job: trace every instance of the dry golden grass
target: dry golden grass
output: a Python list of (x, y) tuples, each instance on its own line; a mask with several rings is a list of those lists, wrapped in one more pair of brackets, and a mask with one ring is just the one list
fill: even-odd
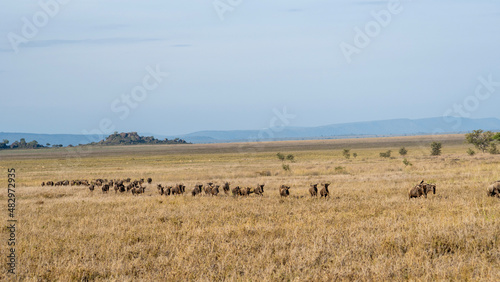
[[(461, 136), (439, 136), (443, 141), (443, 156), (428, 157), (430, 140), (437, 137), (411, 137), (345, 140), (297, 141), (251, 144), (175, 145), (94, 148), (82, 155), (62, 149), (14, 151), (0, 151), (0, 187), (5, 188), (8, 166), (17, 169), (17, 210), (18, 228), (17, 233), (18, 281), (59, 280), (173, 281), (178, 280), (305, 280), (309, 281), (354, 280), (473, 280), (500, 281), (500, 199), (486, 197), (486, 185), (499, 179), (500, 157), (487, 154), (468, 156)], [(156, 194), (156, 183), (172, 184), (183, 182), (189, 192), (196, 183), (231, 181), (232, 185), (254, 186), (258, 183), (266, 183), (264, 197), (253, 195), (243, 198), (221, 195), (214, 197), (184, 195), (164, 197)], [(150, 177), (154, 180), (143, 195), (117, 194), (112, 191), (106, 195), (97, 190), (92, 194), (84, 187), (39, 187), (40, 182), (47, 180), (140, 177)], [(424, 199), (408, 199), (407, 190), (422, 179), (437, 183), (437, 194)], [(308, 193), (309, 183), (330, 181), (330, 200), (311, 199)], [(275, 155), (278, 151), (294, 154), (297, 161), (290, 164), (292, 172), (285, 172)], [(397, 153), (400, 146), (406, 146), (409, 151), (407, 158), (414, 166), (405, 167)], [(279, 184), (291, 185), (291, 197), (283, 199), (277, 194)], [(341, 148), (350, 148), (359, 156), (348, 160), (342, 157)], [(378, 153), (392, 148), (394, 159), (381, 159)], [(2, 239), (1, 256), (4, 260), (7, 253), (6, 240)], [(6, 276), (6, 264), (2, 262), (0, 280), (13, 277)], [(6, 193), (1, 193), (0, 202), (6, 208)], [(9, 234), (2, 228), (2, 238)]]

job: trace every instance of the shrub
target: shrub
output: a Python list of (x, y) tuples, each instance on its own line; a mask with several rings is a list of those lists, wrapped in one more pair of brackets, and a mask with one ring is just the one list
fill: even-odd
[(442, 145), (440, 142), (432, 142), (431, 145), (431, 155), (433, 156), (437, 156), (441, 155), (441, 151)]
[(286, 157), (286, 159), (292, 162), (295, 162), (295, 159), (293, 154), (288, 154)]
[(285, 159), (285, 158), (284, 154), (283, 154), (279, 152), (276, 154), (276, 155), (279, 160), (284, 161)]
[(404, 160), (403, 158), (403, 164), (406, 166), (412, 166), (412, 163), (410, 162), (405, 158)]
[(401, 147), (399, 151), (399, 153), (402, 157), (403, 156), (407, 155), (408, 150), (404, 147)]
[(290, 171), (290, 166), (287, 164), (282, 164), (282, 166), (283, 170), (288, 171)]
[(351, 158), (350, 157), (350, 149), (343, 149), (343, 151), (342, 155), (347, 159)]
[(390, 158), (391, 156), (391, 152), (393, 151), (389, 150), (388, 151), (380, 153), (380, 155), (379, 153), (380, 157), (386, 158)]
[(472, 156), (475, 155), (476, 152), (472, 149), (470, 147), (467, 151), (468, 155)]
[(354, 158), (357, 158), (358, 154), (356, 153), (354, 153), (352, 154)]

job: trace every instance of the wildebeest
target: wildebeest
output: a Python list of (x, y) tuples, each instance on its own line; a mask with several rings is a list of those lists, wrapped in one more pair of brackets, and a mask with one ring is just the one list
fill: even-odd
[(103, 193), (107, 193), (109, 190), (109, 185), (108, 184), (104, 184), (102, 187), (102, 191)]
[(240, 188), (241, 187), (237, 186), (233, 188), (232, 191), (233, 196), (237, 196), (240, 195)]
[(204, 187), (205, 196), (206, 195), (211, 195), (213, 186), (213, 182), (210, 182), (206, 184), (208, 185)]
[(225, 194), (228, 194), (230, 189), (230, 184), (229, 182), (225, 182), (224, 187), (223, 185), (223, 190)]
[(152, 183), (152, 178), (147, 178), (147, 183), (150, 184)]
[(191, 193), (193, 197), (194, 196), (195, 196), (201, 193), (203, 188), (203, 185), (202, 184), (199, 184), (195, 185), (195, 186)]
[[(427, 189), (433, 188), (427, 184), (424, 183), (424, 180), (422, 180), (419, 184), (410, 189), (409, 188), (408, 196), (409, 194), (409, 199), (413, 198), (417, 198), (423, 196), (426, 198), (427, 198), (427, 193), (430, 191)], [(434, 186), (434, 192), (435, 190), (435, 184)]]
[(41, 186), (44, 187), (45, 186), (45, 182), (42, 182)]
[(320, 192), (321, 198), (324, 197), (325, 197), (325, 200), (328, 196), (329, 198), (329, 192), (328, 188), (330, 184), (331, 183), (325, 183), (320, 185), (324, 186), (323, 187)]
[(161, 184), (157, 184), (157, 189), (160, 195), (163, 195), (164, 193), (164, 186), (163, 188)]
[(216, 186), (212, 187), (211, 191), (211, 195), (213, 196), (217, 196), (219, 192), (219, 188), (220, 186), (218, 185), (214, 185)]
[(133, 195), (140, 194), (144, 193), (146, 188), (142, 186), (138, 186), (140, 187), (136, 187), (132, 188), (132, 193)]
[(257, 184), (257, 186), (254, 190), (254, 192), (256, 195), (260, 195), (263, 196), (264, 190), (264, 188), (265, 184)]
[(496, 181), (496, 182), (490, 185), (487, 189), (487, 195), (492, 197), (496, 197), (500, 198), (500, 181)]
[(94, 185), (92, 184), (91, 183), (88, 187), (91, 192), (95, 191), (94, 190)]
[(173, 187), (171, 186), (166, 186), (164, 189), (164, 194), (165, 196), (169, 196), (171, 193), (171, 191)]
[(318, 184), (310, 184), (310, 186), (309, 191), (312, 197), (316, 197), (317, 196), (318, 190), (317, 188)]
[(290, 193), (289, 192), (290, 186), (285, 185), (281, 185), (279, 189), (279, 192), (281, 197), (285, 197), (289, 196)]
[(241, 188), (240, 187), (239, 192), (241, 196), (246, 196), (254, 192), (253, 191), (250, 187), (249, 187), (245, 187), (247, 188)]
[(178, 184), (173, 188), (171, 189), (171, 193), (174, 195), (180, 195), (184, 193), (185, 191), (185, 186), (182, 184)]

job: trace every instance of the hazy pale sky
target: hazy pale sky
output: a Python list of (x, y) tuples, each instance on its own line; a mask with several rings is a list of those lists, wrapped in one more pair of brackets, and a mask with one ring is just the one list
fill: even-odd
[(135, 131), (171, 135), (203, 130), (258, 129), (269, 127), (277, 109), (295, 115), (290, 126), (314, 126), (338, 123), (399, 118), (420, 118), (441, 116), (445, 114), (476, 118), (500, 116), (500, 0), (415, 0), (411, 1), (285, 0), (184, 0), (180, 1), (56, 0), (29, 1), (17, 0), (0, 2), (0, 110), (2, 114), (0, 132), (58, 133), (83, 133), (98, 130)]

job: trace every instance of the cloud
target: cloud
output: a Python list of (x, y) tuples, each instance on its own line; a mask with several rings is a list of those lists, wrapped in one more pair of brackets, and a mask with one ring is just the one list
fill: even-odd
[(190, 47), (193, 45), (189, 44), (174, 44), (176, 45), (171, 45), (171, 47), (182, 48), (186, 47)]
[[(25, 48), (29, 48), (48, 47), (60, 45), (86, 44), (125, 44), (136, 43), (157, 41), (161, 41), (166, 40), (161, 38), (103, 38), (101, 39), (87, 39), (71, 40), (61, 39), (43, 40), (29, 41), (20, 45), (20, 47)], [(0, 49), (0, 51), (7, 52), (14, 51), (11, 49)]]

